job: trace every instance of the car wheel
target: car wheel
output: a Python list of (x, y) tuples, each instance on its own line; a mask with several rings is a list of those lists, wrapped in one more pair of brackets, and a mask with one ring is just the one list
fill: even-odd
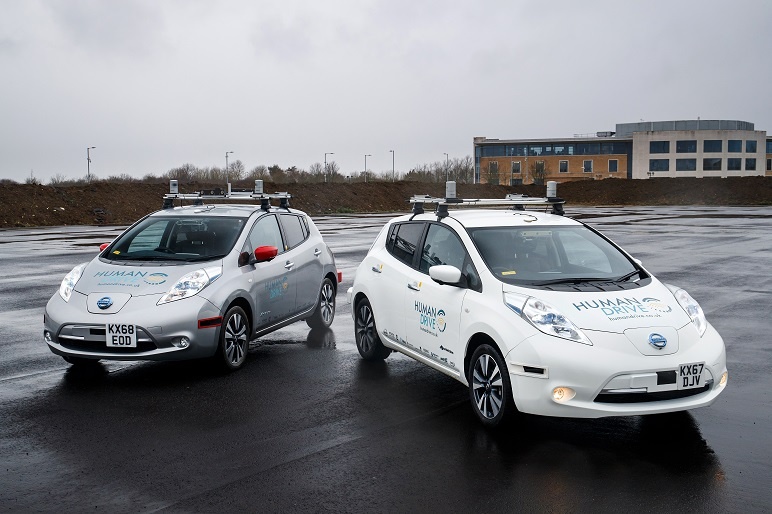
[(248, 319), (243, 309), (238, 306), (233, 306), (226, 312), (220, 332), (220, 339), (217, 357), (221, 364), (228, 370), (235, 370), (241, 367), (245, 361), (249, 342), (251, 337), (251, 332)]
[(491, 428), (499, 425), (517, 411), (512, 397), (510, 381), (505, 363), (498, 350), (487, 344), (483, 344), (476, 349), (472, 356), (468, 373), (469, 392), (474, 411), (484, 425)]
[(316, 308), (313, 314), (306, 321), (309, 327), (314, 329), (330, 327), (333, 321), (335, 313), (336, 302), (334, 285), (329, 278), (325, 278), (322, 283)]
[(100, 359), (94, 359), (78, 357), (68, 356), (62, 356), (65, 361), (74, 366), (79, 366), (83, 367), (88, 366), (92, 366), (98, 363)]
[(355, 337), (357, 348), (361, 356), (366, 360), (382, 360), (389, 356), (392, 351), (383, 345), (380, 339), (376, 328), (374, 315), (370, 303), (365, 297), (356, 304), (355, 323)]

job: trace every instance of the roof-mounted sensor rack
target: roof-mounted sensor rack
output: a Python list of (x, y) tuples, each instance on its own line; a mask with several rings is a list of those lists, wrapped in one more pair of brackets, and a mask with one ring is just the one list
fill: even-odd
[(543, 198), (529, 196), (518, 194), (509, 194), (503, 199), (468, 199), (456, 198), (456, 185), (454, 181), (448, 181), (446, 185), (446, 198), (437, 198), (426, 195), (418, 195), (411, 197), (409, 201), (412, 205), (413, 215), (424, 214), (424, 205), (435, 205), (435, 211), (439, 220), (448, 216), (448, 206), (454, 205), (474, 207), (505, 206), (511, 206), (515, 210), (525, 210), (526, 206), (552, 206), (551, 214), (564, 215), (563, 205), (565, 200), (556, 196), (557, 183), (553, 181), (547, 182), (547, 196)]
[(254, 190), (245, 190), (233, 191), (229, 182), (227, 191), (224, 191), (219, 188), (192, 193), (184, 194), (178, 192), (178, 180), (170, 180), (170, 192), (164, 195), (163, 200), (163, 209), (170, 209), (174, 207), (174, 200), (186, 200), (193, 201), (193, 205), (203, 205), (204, 200), (214, 201), (231, 200), (245, 200), (260, 201), (262, 211), (267, 211), (271, 209), (270, 199), (278, 199), (280, 202), (279, 208), (284, 209), (289, 209), (289, 204), (290, 194), (286, 192), (268, 193), (263, 192), (263, 180), (255, 180), (255, 185)]

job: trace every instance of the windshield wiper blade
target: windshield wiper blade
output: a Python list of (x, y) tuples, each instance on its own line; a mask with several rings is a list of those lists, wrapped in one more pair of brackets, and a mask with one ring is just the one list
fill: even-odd
[(619, 278), (614, 280), (614, 282), (623, 282), (636, 275), (636, 274), (640, 276), (641, 275), (641, 271), (637, 269)]
[(532, 285), (536, 286), (540, 286), (562, 284), (578, 284), (588, 282), (608, 282), (611, 280), (608, 278), (582, 278), (574, 277), (572, 278), (565, 278), (548, 280), (537, 282), (533, 282)]

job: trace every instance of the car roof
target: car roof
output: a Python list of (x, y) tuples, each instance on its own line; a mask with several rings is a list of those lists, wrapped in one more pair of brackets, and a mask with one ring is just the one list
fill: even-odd
[[(205, 204), (203, 205), (189, 205), (156, 211), (152, 216), (174, 216), (187, 215), (199, 217), (204, 216), (211, 216), (234, 217), (249, 218), (254, 212), (262, 212), (260, 205), (248, 204)], [(268, 213), (284, 213), (303, 214), (301, 211), (272, 207)]]
[[(547, 225), (556, 226), (576, 226), (582, 224), (571, 218), (553, 214), (531, 210), (493, 209), (449, 209), (449, 215), (445, 220), (450, 218), (458, 222), (465, 227), (470, 228), (500, 226), (528, 226), (536, 223), (541, 226)], [(428, 212), (417, 216), (409, 215), (401, 216), (393, 221), (407, 221), (411, 219), (421, 221), (437, 221), (437, 214)]]

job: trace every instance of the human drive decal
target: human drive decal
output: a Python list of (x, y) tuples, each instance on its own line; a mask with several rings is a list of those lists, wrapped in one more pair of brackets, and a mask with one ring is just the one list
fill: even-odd
[(617, 298), (611, 298), (588, 300), (572, 303), (578, 312), (593, 311), (602, 313), (611, 321), (639, 318), (659, 318), (664, 314), (672, 311), (672, 307), (658, 299), (649, 297), (644, 298), (640, 300), (634, 297), (621, 297)]
[(445, 311), (418, 301), (415, 301), (414, 306), (415, 311), (419, 314), (419, 326), (420, 330), (436, 337), (441, 333), (445, 331), (447, 327), (446, 320), (446, 315)]

